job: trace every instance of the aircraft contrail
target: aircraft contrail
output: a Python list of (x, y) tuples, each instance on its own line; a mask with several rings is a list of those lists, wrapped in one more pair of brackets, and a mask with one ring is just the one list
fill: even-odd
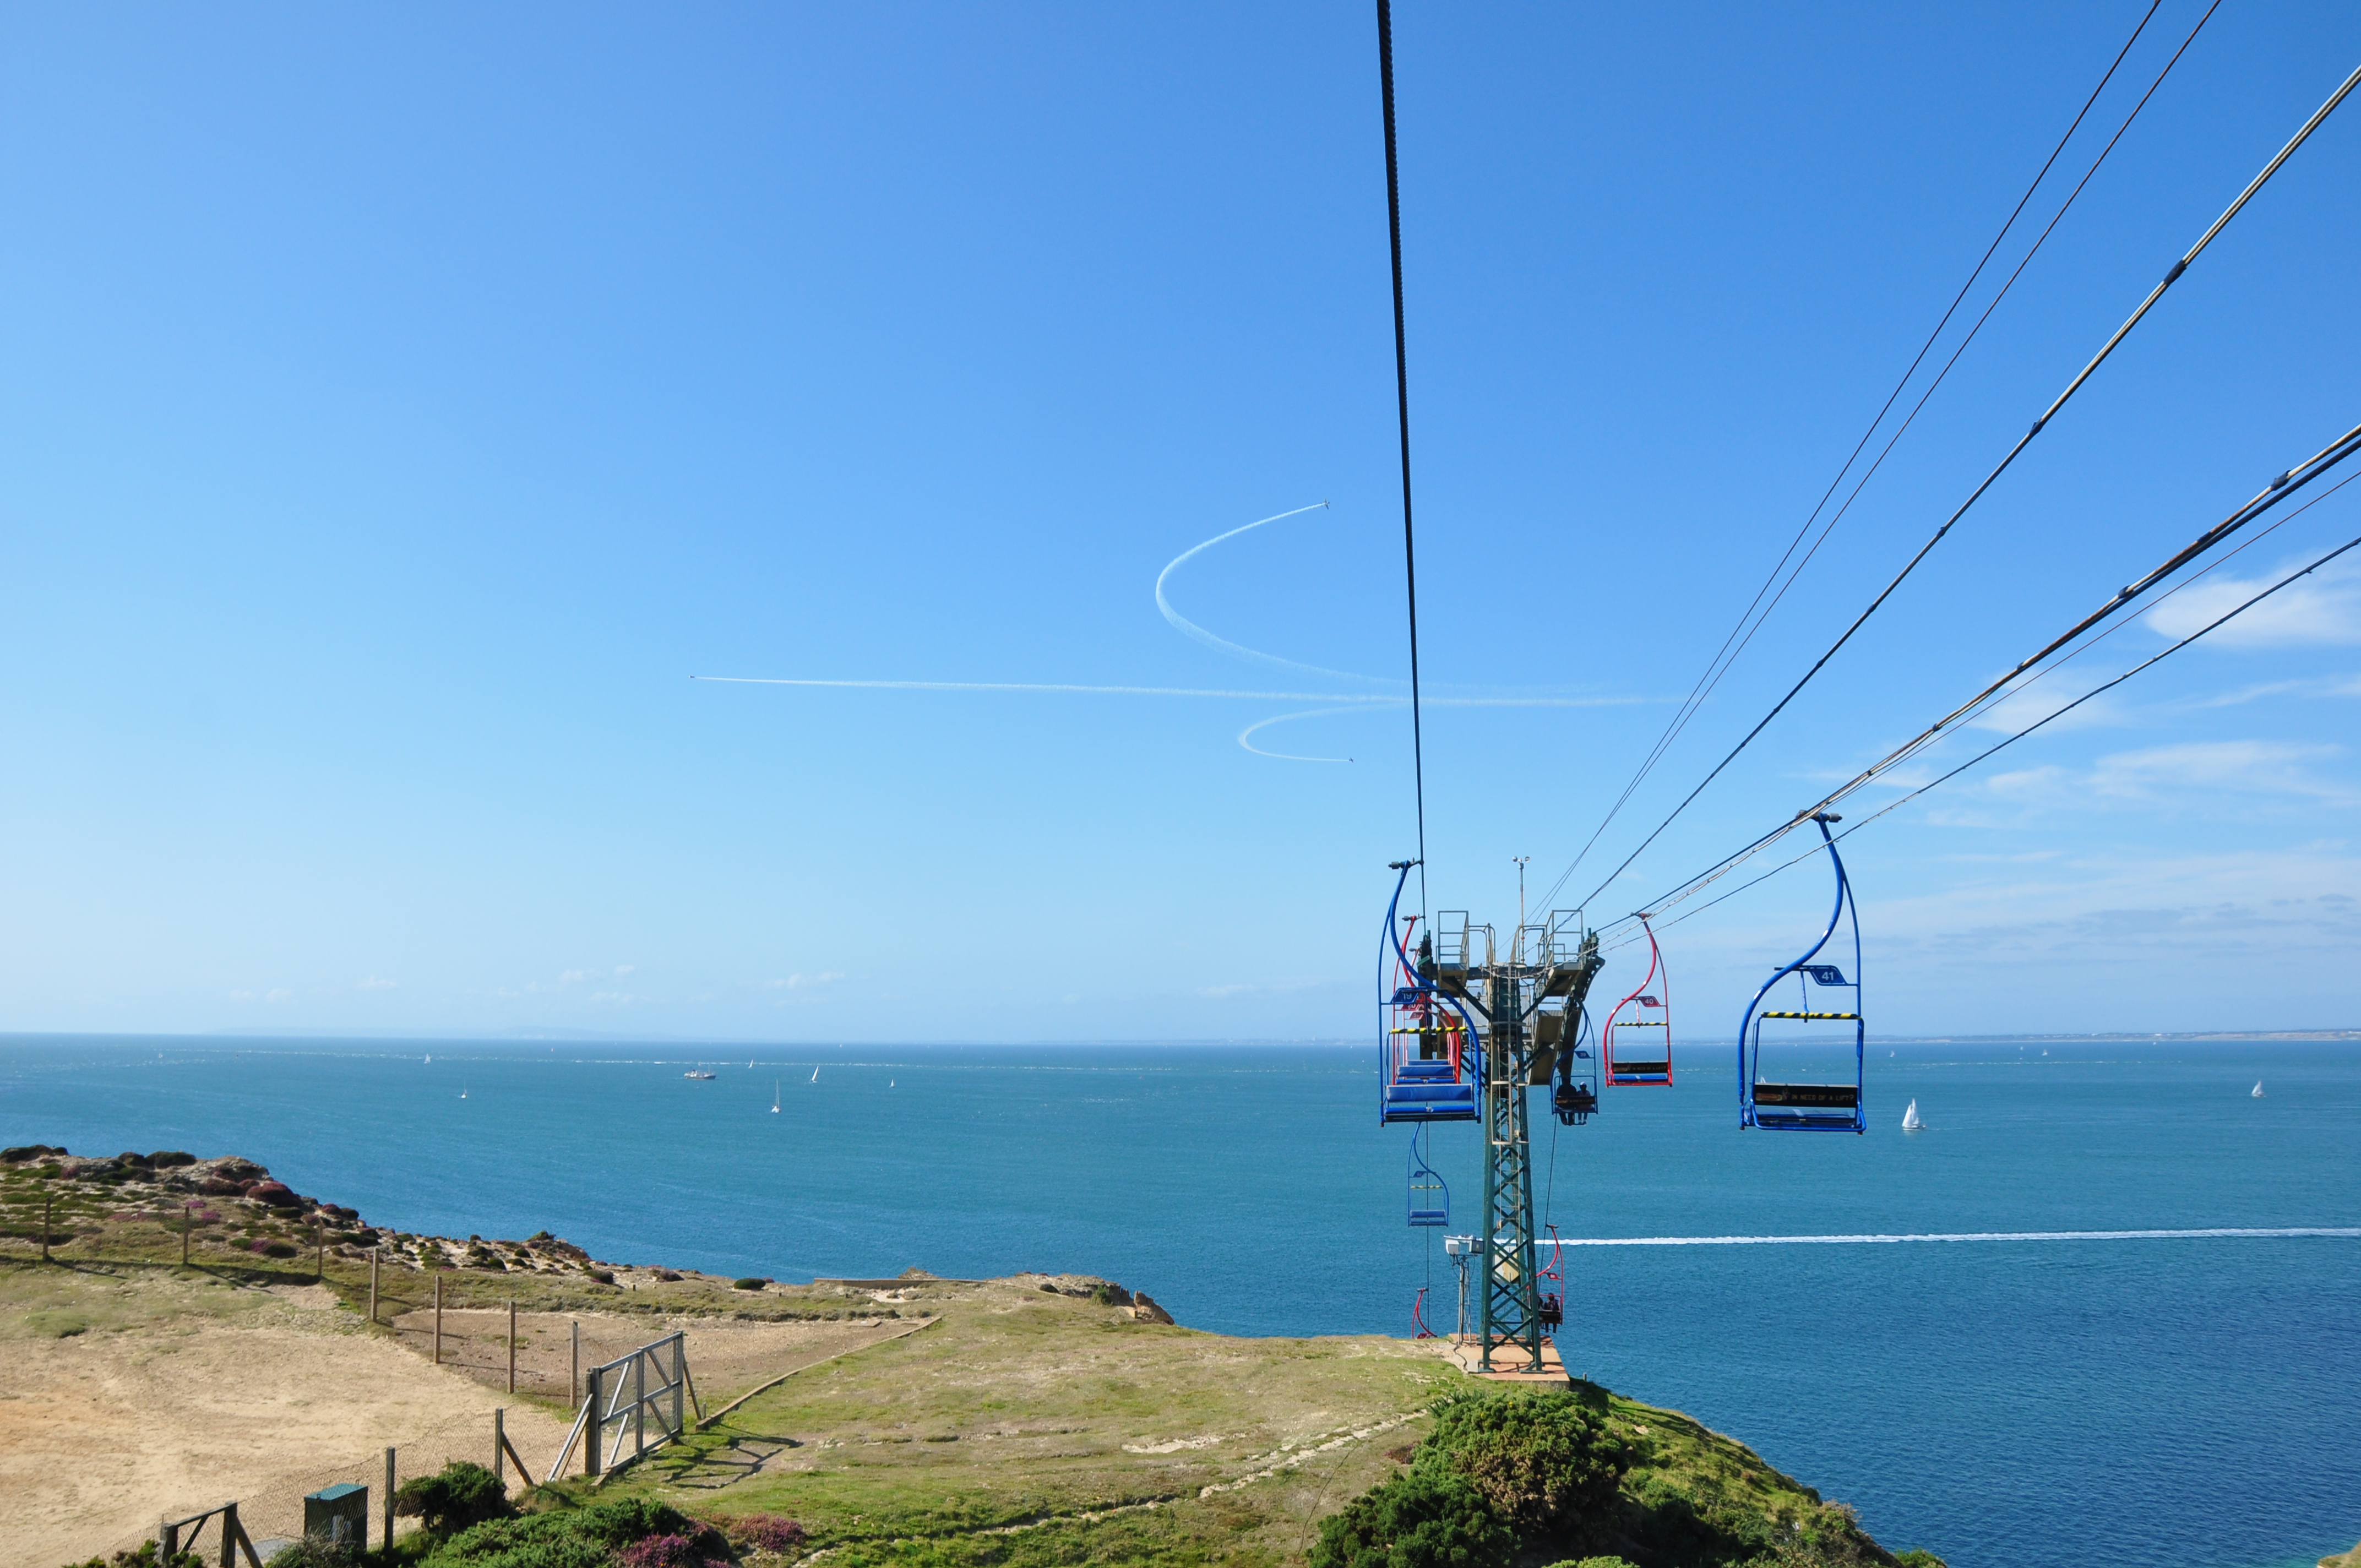
[(1999, 1233), (1826, 1234), (1604, 1238), (1565, 1238), (1565, 1246), (1665, 1246), (1821, 1245), (1883, 1245), (1911, 1243), (1984, 1243), (2313, 1237), (2361, 1239), (2361, 1227), (2283, 1227), (2276, 1228), (2226, 1228)]
[[(1352, 705), (1407, 706), (1407, 696), (1388, 694), (1280, 692), (1210, 688), (1183, 688), (1082, 684), (764, 677), (693, 675), (689, 678), (711, 683), (774, 685), (805, 687), (937, 691), (1149, 696), (1204, 698), (1323, 702)], [(1422, 700), (1427, 707), (1579, 707), (1633, 705), (1648, 699), (1635, 697), (1427, 697)]]
[(1209, 632), (1175, 610), (1165, 595), (1165, 582), (1180, 565), (1213, 545), (1257, 528), (1313, 510), (1326, 509), (1330, 503), (1324, 500), (1246, 524), (1203, 541), (1170, 561), (1159, 575), (1154, 588), (1155, 602), (1169, 623), (1186, 635), (1217, 650), (1278, 666), (1351, 679), (1399, 685), (1403, 683), (1299, 663), (1242, 646)]
[[(1324, 717), (1356, 710), (1352, 707), (1335, 707), (1289, 713), (1264, 718), (1243, 729), (1236, 737), (1237, 743), (1244, 749), (1257, 755), (1276, 759), (1313, 762), (1352, 762), (1354, 759), (1347, 757), (1331, 757), (1274, 752), (1252, 744), (1250, 738), (1257, 731), (1273, 725), (1293, 719)], [(1402, 706), (1406, 706), (1406, 699), (1394, 699)]]

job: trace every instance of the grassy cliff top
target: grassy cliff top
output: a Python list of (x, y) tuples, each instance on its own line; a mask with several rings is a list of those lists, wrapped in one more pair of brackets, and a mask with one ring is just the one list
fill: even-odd
[[(516, 1303), (523, 1312), (635, 1314), (652, 1321), (720, 1318), (859, 1324), (873, 1339), (771, 1384), (760, 1368), (735, 1368), (735, 1387), (701, 1384), (708, 1409), (758, 1389), (711, 1427), (593, 1487), (577, 1478), (549, 1489), (549, 1507), (629, 1497), (658, 1497), (700, 1518), (787, 1515), (809, 1533), (802, 1559), (835, 1565), (1302, 1563), (1325, 1518), (1400, 1469), (1433, 1426), (1432, 1407), (1455, 1394), (1490, 1390), (1425, 1344), (1375, 1336), (1238, 1339), (1159, 1322), (1119, 1287), (1078, 1275), (988, 1280), (730, 1281), (683, 1270), (605, 1265), (546, 1234), (515, 1242), (415, 1237), (368, 1226), (348, 1211), (261, 1185), (268, 1174), (244, 1162), (82, 1161), (39, 1157), (0, 1165), (9, 1336), (32, 1352), (44, 1338), (137, 1334), (198, 1307), (230, 1318), (272, 1298), (247, 1288), (325, 1284), (369, 1336), (396, 1332), (357, 1321), (368, 1300), (373, 1250), (385, 1315), (422, 1306), (436, 1272), (446, 1310)], [(1580, 1384), (1583, 1404), (1623, 1448), (1620, 1538), (1640, 1568), (1895, 1563), (1843, 1508), (1689, 1418)], [(44, 1212), (60, 1269), (35, 1264)]]

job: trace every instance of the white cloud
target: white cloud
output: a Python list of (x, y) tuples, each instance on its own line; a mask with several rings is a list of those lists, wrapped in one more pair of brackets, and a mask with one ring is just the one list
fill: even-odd
[(256, 1000), (258, 993), (249, 990), (233, 990), (228, 992), (229, 1000), (245, 1002)]
[(636, 964), (625, 963), (615, 967), (612, 973), (618, 978), (626, 976), (635, 971)]
[(277, 1005), (290, 1003), (295, 999), (296, 993), (293, 990), (286, 988), (274, 988), (267, 992), (263, 999), (266, 1004)]
[[(2098, 681), (2054, 676), (2014, 689), (1968, 720), (1969, 727), (1998, 733), (2014, 733), (2055, 716), (2086, 694)], [(2046, 727), (2045, 733), (2055, 734), (2069, 730), (2125, 722), (2125, 716), (2118, 700), (2110, 694), (2087, 702)]]
[(2209, 788), (2299, 795), (2344, 805), (2361, 799), (2349, 787), (2316, 777), (2302, 764), (2339, 755), (2341, 747), (2256, 740), (2224, 740), (2180, 743), (2103, 756), (2085, 784), (2092, 793), (2114, 798), (2152, 798), (2161, 791)]
[(398, 982), (371, 975), (357, 982), (357, 988), (366, 991), (371, 991), (398, 988)]
[[(2361, 644), (2361, 570), (2340, 563), (2284, 588), (2208, 635), (2205, 641), (2220, 646), (2238, 648)], [(2198, 582), (2157, 607), (2145, 617), (2150, 629), (2176, 641), (2200, 630), (2279, 579), (2283, 573), (2256, 580), (2219, 577)]]

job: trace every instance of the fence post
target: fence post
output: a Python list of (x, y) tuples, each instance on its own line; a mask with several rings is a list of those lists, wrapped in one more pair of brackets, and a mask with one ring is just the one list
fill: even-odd
[(396, 1466), (396, 1448), (389, 1446), (385, 1451), (385, 1470), (382, 1510), (383, 1527), (383, 1548), (390, 1552), (393, 1543), (395, 1514)]
[(573, 1320), (571, 1325), (572, 1345), (569, 1376), (569, 1403), (578, 1403), (580, 1382), (580, 1335), (578, 1320)]
[(190, 1264), (190, 1237), (193, 1228), (193, 1210), (197, 1205), (192, 1201), (184, 1203), (181, 1266), (185, 1269)]
[(159, 1540), (160, 1563), (170, 1564), (179, 1550), (179, 1528), (175, 1522), (165, 1519), (159, 1523)]
[(369, 1321), (374, 1326), (379, 1321), (379, 1283), (381, 1249), (372, 1249), (371, 1255), (370, 1273)]
[(674, 1358), (671, 1434), (676, 1438), (684, 1431), (683, 1391), (686, 1381), (685, 1333), (674, 1336)]
[(50, 1261), (49, 1241), (52, 1225), (53, 1195), (45, 1192), (40, 1255), (43, 1263)]
[(493, 1412), (493, 1454), (494, 1464), (491, 1468), (496, 1480), (504, 1480), (505, 1462), (504, 1408), (496, 1408)]
[(234, 1500), (225, 1503), (221, 1511), (222, 1568), (236, 1568), (236, 1543), (241, 1531), (237, 1516), (237, 1504)]
[(324, 1283), (324, 1230), (315, 1220), (312, 1227), (315, 1244), (315, 1283)]
[(588, 1415), (585, 1420), (585, 1476), (594, 1478), (600, 1474), (600, 1444), (602, 1416), (600, 1391), (600, 1369), (593, 1368), (588, 1375), (587, 1384)]
[(645, 1391), (646, 1353), (634, 1354), (632, 1360), (634, 1408), (633, 1411), (634, 1459), (642, 1456), (645, 1449), (644, 1426), (646, 1409)]
[(440, 1366), (443, 1332), (443, 1273), (438, 1269), (434, 1276), (434, 1332), (433, 1364)]
[(517, 1306), (513, 1296), (509, 1303), (508, 1367), (508, 1390), (512, 1396), (516, 1389)]

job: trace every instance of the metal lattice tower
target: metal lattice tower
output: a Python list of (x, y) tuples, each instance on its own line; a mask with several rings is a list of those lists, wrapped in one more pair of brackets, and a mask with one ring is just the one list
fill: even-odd
[[(1584, 998), (1603, 960), (1578, 912), (1554, 912), (1546, 924), (1521, 927), (1506, 959), (1498, 954), (1491, 927), (1470, 927), (1465, 911), (1444, 911), (1437, 916), (1432, 959), (1419, 967), (1439, 990), (1465, 1002), (1484, 1036), (1481, 1122), (1485, 1145), (1484, 1232), (1477, 1237), (1471, 1266), (1480, 1269), (1477, 1321), (1479, 1370), (1493, 1371), (1496, 1353), (1504, 1352), (1503, 1367), (1539, 1369), (1548, 1328), (1539, 1286), (1527, 1090), (1551, 1085), (1562, 1053), (1576, 1047)], [(1581, 1116), (1596, 1106), (1595, 1089), (1578, 1102)]]

